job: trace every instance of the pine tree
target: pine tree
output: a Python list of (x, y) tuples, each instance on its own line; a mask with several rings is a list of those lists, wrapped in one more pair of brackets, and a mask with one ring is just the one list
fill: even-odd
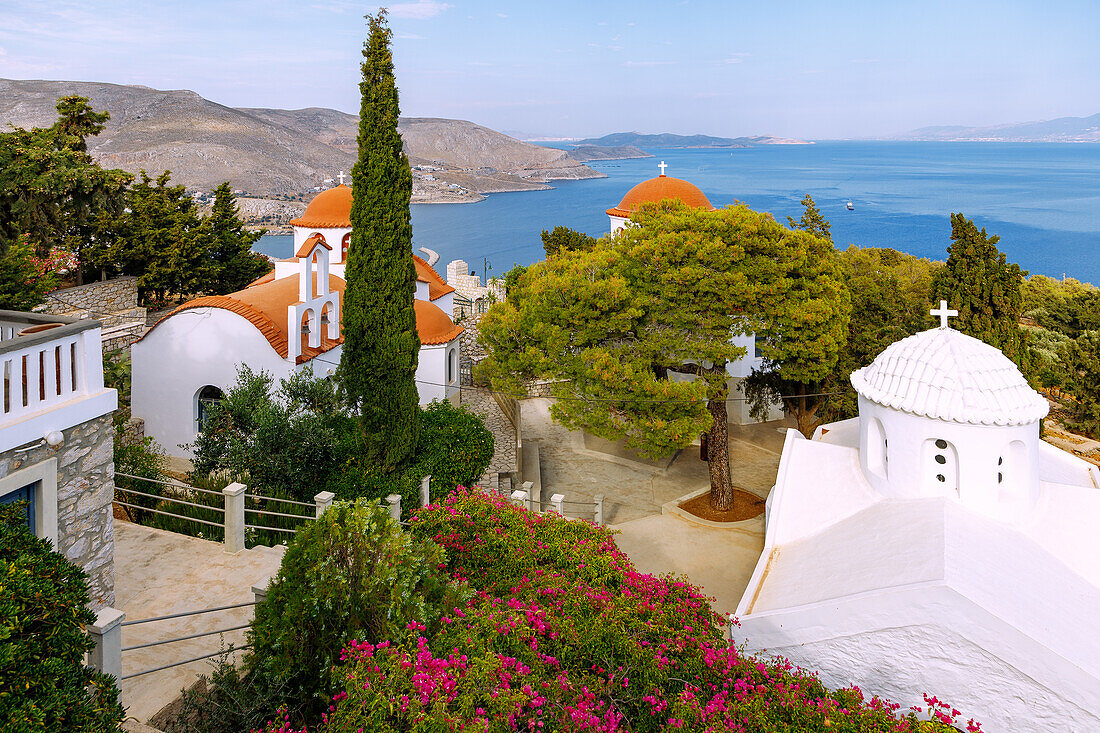
[(358, 157), (353, 169), (352, 234), (347, 258), (343, 324), (344, 342), (339, 375), (346, 397), (360, 415), (368, 460), (384, 470), (394, 470), (410, 457), (417, 443), (419, 410), (415, 374), (420, 344), (414, 312), (415, 277), (409, 204), (412, 187), (411, 171), (397, 129), (399, 109), (390, 45), (391, 35), (384, 9), (367, 18), (370, 32), (363, 49)]
[(1026, 273), (1016, 264), (1007, 262), (1006, 255), (997, 248), (999, 236), (989, 235), (960, 213), (951, 214), (952, 232), (948, 258), (944, 267), (938, 271), (932, 287), (932, 301), (946, 300), (951, 308), (958, 310), (959, 316), (950, 323), (952, 327), (998, 348), (1024, 371), (1028, 372), (1028, 352), (1025, 335), (1018, 324), (1022, 308), (1021, 284)]
[(244, 229), (229, 182), (219, 185), (214, 191), (215, 199), (210, 216), (203, 221), (204, 235), (209, 238), (209, 254), (212, 261), (212, 278), (203, 288), (205, 292), (220, 294), (228, 293), (243, 289), (254, 280), (270, 271), (273, 267), (263, 256), (252, 252), (251, 247), (266, 231), (250, 232)]
[(800, 202), (804, 208), (804, 212), (800, 220), (796, 222), (792, 217), (787, 217), (790, 228), (808, 232), (831, 242), (831, 224), (821, 213), (810, 195), (806, 194)]

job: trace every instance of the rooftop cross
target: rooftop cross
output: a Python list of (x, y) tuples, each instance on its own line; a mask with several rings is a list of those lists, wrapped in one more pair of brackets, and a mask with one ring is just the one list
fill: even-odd
[(658, 167), (661, 171), (660, 175), (663, 176), (665, 175), (665, 169), (669, 166), (662, 160)]
[(941, 300), (939, 309), (933, 309), (930, 311), (930, 315), (940, 317), (940, 328), (945, 329), (949, 327), (948, 318), (958, 316), (958, 311), (953, 309), (947, 309), (947, 300)]
[(345, 174), (343, 170), (341, 170), (338, 175), (337, 177), (339, 180), (340, 185), (344, 185)]

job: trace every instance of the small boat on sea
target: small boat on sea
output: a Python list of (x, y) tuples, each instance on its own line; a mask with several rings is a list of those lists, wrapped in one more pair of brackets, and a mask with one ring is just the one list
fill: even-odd
[(848, 200), (846, 204), (846, 208), (850, 211), (854, 210), (854, 205), (852, 201)]

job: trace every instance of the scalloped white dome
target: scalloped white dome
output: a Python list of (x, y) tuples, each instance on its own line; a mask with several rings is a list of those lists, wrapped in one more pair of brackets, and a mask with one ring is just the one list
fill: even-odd
[(869, 400), (897, 410), (941, 420), (984, 425), (1018, 425), (1032, 423), (1044, 417), (1050, 411), (1047, 401), (1029, 386), (1017, 367), (999, 350), (979, 340), (949, 328), (935, 328), (907, 337), (887, 347), (871, 364), (852, 373), (850, 379), (857, 392)]

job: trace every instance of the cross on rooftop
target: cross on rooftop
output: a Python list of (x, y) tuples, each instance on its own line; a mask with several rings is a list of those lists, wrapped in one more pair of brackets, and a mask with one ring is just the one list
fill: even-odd
[(345, 174), (343, 170), (341, 170), (338, 175), (337, 177), (339, 180), (340, 185), (344, 185)]
[(933, 309), (930, 311), (930, 315), (940, 317), (940, 328), (945, 329), (949, 327), (948, 318), (958, 316), (958, 311), (954, 309), (947, 309), (947, 300), (941, 300), (939, 309)]
[(665, 175), (665, 170), (667, 169), (668, 165), (662, 160), (658, 166), (661, 171), (660, 175), (663, 176)]

